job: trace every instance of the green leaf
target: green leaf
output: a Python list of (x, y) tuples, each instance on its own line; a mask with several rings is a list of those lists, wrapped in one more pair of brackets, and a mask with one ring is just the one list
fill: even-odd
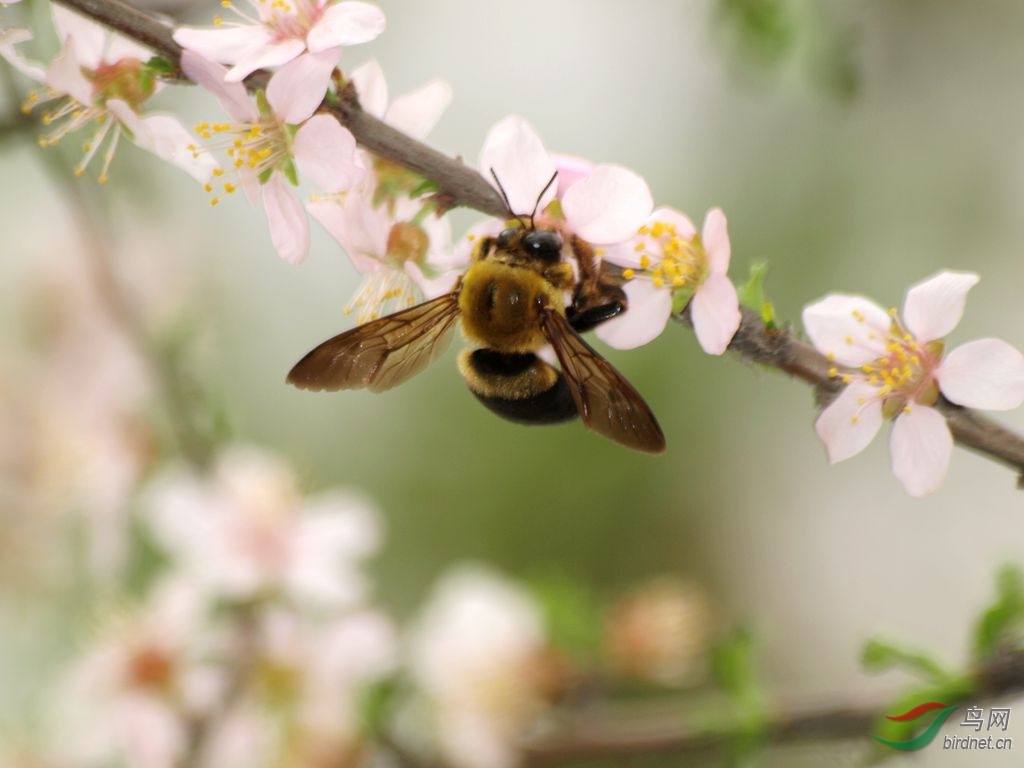
[(358, 704), (358, 709), (360, 721), (365, 732), (371, 736), (387, 733), (389, 724), (404, 687), (403, 682), (396, 674), (375, 682), (362, 691)]
[(862, 652), (861, 661), (864, 667), (872, 671), (883, 671), (894, 668), (901, 668), (919, 676), (930, 683), (942, 684), (954, 678), (955, 674), (925, 652), (904, 648), (890, 642), (874, 638), (868, 640)]
[(752, 634), (743, 628), (734, 632), (712, 650), (712, 675), (717, 684), (733, 701), (735, 708), (732, 720), (731, 737), (728, 749), (728, 764), (732, 766), (750, 766), (765, 743), (768, 714), (767, 702), (758, 682), (754, 654), (756, 645)]
[(420, 196), (437, 192), (439, 188), (435, 182), (429, 179), (423, 178), (409, 191), (409, 197), (414, 198), (420, 197)]
[(146, 68), (156, 74), (163, 75), (169, 75), (175, 73), (175, 67), (168, 59), (158, 56), (153, 56), (145, 64)]
[[(937, 686), (931, 685), (914, 688), (888, 705), (884, 712), (878, 713), (878, 719), (871, 729), (870, 734), (889, 741), (905, 741), (911, 738), (923, 728), (923, 719), (901, 722), (887, 719), (887, 715), (896, 716), (906, 712), (918, 705), (927, 702), (939, 702), (949, 705), (957, 704), (972, 696), (972, 685), (968, 677), (957, 677)], [(896, 756), (900, 752), (878, 744), (874, 762), (881, 758)]]
[(758, 312), (762, 320), (769, 329), (776, 328), (774, 304), (765, 296), (764, 286), (769, 269), (769, 264), (763, 260), (750, 265), (749, 277), (746, 283), (739, 287), (738, 292), (740, 303)]
[(296, 167), (292, 159), (290, 157), (283, 160), (279, 167), (281, 171), (292, 185), (295, 186), (299, 186), (299, 181)]
[(593, 593), (583, 584), (562, 573), (554, 572), (533, 577), (529, 582), (531, 591), (540, 606), (549, 638), (554, 646), (565, 653), (574, 661), (584, 664), (593, 660), (601, 646), (601, 608)]
[(1001, 645), (1020, 642), (1024, 634), (1024, 575), (1019, 568), (1006, 564), (997, 575), (997, 597), (995, 602), (984, 612), (979, 620), (974, 633), (973, 656), (976, 661), (983, 661), (991, 657)]

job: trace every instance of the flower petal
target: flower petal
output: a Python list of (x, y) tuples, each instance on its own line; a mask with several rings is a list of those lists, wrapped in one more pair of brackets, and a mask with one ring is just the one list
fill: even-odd
[(317, 52), (333, 47), (354, 45), (368, 42), (379, 36), (385, 28), (386, 19), (382, 10), (376, 6), (356, 0), (346, 0), (328, 7), (321, 18), (312, 28), (307, 35), (306, 42), (310, 51)]
[(192, 51), (209, 60), (220, 63), (234, 63), (252, 49), (266, 45), (271, 39), (268, 31), (260, 25), (244, 25), (210, 28), (180, 27), (174, 31), (173, 39), (187, 51)]
[(44, 81), (46, 74), (45, 68), (39, 64), (25, 58), (16, 47), (20, 43), (33, 39), (32, 33), (28, 29), (16, 28), (0, 29), (0, 56), (22, 74), (38, 82)]
[(663, 288), (656, 288), (650, 280), (630, 280), (623, 285), (628, 301), (628, 309), (616, 317), (599, 325), (595, 330), (597, 337), (610, 346), (617, 349), (632, 349), (649, 343), (664, 331), (672, 311), (672, 295), (670, 290)]
[(702, 230), (702, 240), (711, 273), (725, 275), (730, 264), (731, 248), (727, 227), (727, 220), (722, 210), (718, 207), (710, 209), (706, 215)]
[(136, 114), (125, 101), (118, 100), (109, 100), (106, 105), (110, 111), (133, 135), (135, 144), (159, 157), (180, 167), (201, 183), (209, 181), (218, 165), (214, 158), (205, 151), (196, 152), (191, 149), (195, 144), (193, 137), (175, 118), (164, 115), (154, 115), (143, 118)]
[(555, 165), (538, 135), (527, 121), (517, 116), (509, 116), (492, 127), (485, 140), (479, 163), (480, 171), (485, 178), (497, 188), (494, 179), (495, 175), (505, 191), (513, 214), (527, 215), (536, 208), (541, 211), (555, 196), (554, 185), (546, 190), (538, 203), (538, 197), (555, 173)]
[(435, 79), (406, 94), (397, 97), (387, 110), (385, 120), (391, 126), (414, 138), (422, 140), (428, 135), (452, 101), (452, 88), (446, 81)]
[(388, 88), (383, 71), (376, 59), (371, 59), (350, 73), (349, 78), (355, 85), (360, 105), (364, 111), (382, 120), (388, 105)]
[(45, 78), (46, 84), (54, 90), (71, 96), (78, 101), (87, 105), (92, 102), (92, 85), (85, 77), (82, 72), (82, 66), (77, 56), (76, 43), (74, 38), (67, 38), (60, 53), (49, 66), (46, 71)]
[(584, 158), (566, 154), (552, 153), (551, 156), (554, 161), (558, 171), (557, 190), (557, 197), (562, 198), (570, 187), (592, 173), (595, 167), (594, 163)]
[(341, 205), (334, 199), (321, 197), (307, 202), (306, 208), (340, 244), (359, 273), (367, 275), (384, 267), (389, 228), (384, 211), (373, 208), (366, 197), (359, 195), (349, 195)]
[(953, 448), (953, 440), (945, 419), (935, 408), (919, 405), (912, 405), (910, 410), (899, 415), (893, 427), (890, 440), (891, 459), (893, 473), (902, 483), (911, 496), (922, 496), (936, 489), (941, 483), (947, 471)]
[(365, 176), (365, 170), (356, 160), (356, 143), (352, 134), (333, 117), (325, 114), (318, 114), (308, 120), (295, 135), (292, 148), (294, 159), (303, 178), (308, 178), (323, 191), (332, 193), (349, 189)]
[(913, 286), (908, 290), (904, 306), (903, 318), (908, 330), (915, 336), (918, 342), (923, 343), (942, 338), (955, 328), (962, 316), (967, 293), (979, 280), (979, 276), (973, 273), (944, 271)]
[(223, 109), (235, 120), (246, 123), (255, 123), (259, 116), (242, 83), (228, 83), (224, 80), (227, 69), (204, 56), (186, 48), (182, 53), (181, 62), (182, 69), (187, 77), (215, 96)]
[(1016, 408), (1024, 402), (1024, 356), (1015, 348), (1006, 342), (995, 338), (986, 338), (967, 343), (949, 352), (935, 373), (942, 392), (950, 401), (967, 407), (997, 410), (1007, 410)]
[(837, 463), (860, 453), (871, 441), (880, 429), (883, 419), (881, 402), (874, 387), (865, 382), (855, 381), (848, 385), (820, 415), (815, 424), (815, 429), (819, 437), (825, 445), (830, 463)]
[(255, 46), (245, 51), (228, 71), (225, 80), (230, 83), (239, 83), (255, 70), (283, 65), (291, 61), (305, 51), (305, 44), (300, 40), (290, 38), (278, 41), (269, 41), (264, 44)]
[(53, 22), (58, 39), (63, 45), (69, 37), (74, 38), (78, 64), (94, 69), (103, 61), (107, 37), (107, 32), (102, 26), (58, 4), (51, 4)]
[(562, 207), (568, 226), (582, 238), (596, 244), (616, 243), (629, 239), (643, 224), (653, 210), (653, 200), (646, 181), (631, 170), (619, 166), (600, 165), (588, 176), (569, 188), (562, 200)]
[(889, 314), (879, 306), (865, 297), (854, 295), (832, 294), (817, 302), (804, 308), (802, 317), (805, 330), (812, 343), (819, 351), (832, 356), (837, 363), (849, 366), (860, 366), (882, 356), (885, 351), (884, 337), (888, 331), (891, 321)]
[(308, 222), (302, 204), (288, 188), (287, 183), (279, 174), (275, 174), (263, 187), (263, 201), (273, 245), (283, 259), (289, 263), (296, 264), (304, 260), (308, 252), (309, 240)]
[(341, 49), (336, 48), (317, 53), (307, 53), (299, 56), (281, 67), (270, 79), (266, 92), (267, 99), (275, 114), (286, 123), (298, 124), (310, 117), (322, 102), (326, 94), (332, 73), (340, 60)]
[(712, 273), (696, 291), (690, 305), (695, 334), (703, 350), (709, 354), (720, 355), (724, 353), (739, 327), (741, 318), (738, 296), (734, 286), (725, 274)]

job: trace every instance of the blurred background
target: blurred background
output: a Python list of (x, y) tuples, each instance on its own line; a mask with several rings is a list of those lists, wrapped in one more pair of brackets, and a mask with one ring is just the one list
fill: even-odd
[[(287, 266), (273, 251), (262, 216), (238, 197), (213, 208), (188, 177), (130, 146), (121, 147), (108, 185), (61, 175), (60, 164), (77, 160), (76, 140), (45, 154), (13, 116), (1, 137), (0, 257), (0, 463), (7, 475), (0, 502), (0, 736), (38, 732), (43, 693), (87, 642), (99, 605), (149, 567), (133, 536), (136, 491), (195, 436), (264, 447), (292, 467), (303, 490), (356, 489), (378, 508), (383, 542), (368, 566), (375, 601), (399, 621), (417, 614), (437, 580), (458, 562), (483, 563), (521, 585), (556, 585), (603, 606), (653, 579), (680, 579), (705, 595), (708, 634), (750, 628), (763, 689), (783, 701), (840, 702), (898, 692), (908, 677), (866, 675), (859, 661), (865, 638), (878, 635), (931, 649), (954, 665), (967, 658), (971, 626), (992, 595), (998, 566), (1024, 560), (1024, 510), (1013, 472), (958, 448), (942, 489), (913, 500), (890, 474), (884, 438), (854, 459), (830, 468), (814, 431), (815, 405), (808, 387), (729, 357), (710, 358), (681, 326), (632, 353), (599, 347), (645, 396), (663, 425), (669, 448), (660, 458), (635, 454), (572, 425), (527, 430), (498, 420), (474, 402), (454, 368), (458, 343), (430, 370), (391, 393), (312, 394), (284, 386), (284, 374), (310, 347), (350, 325), (342, 310), (360, 282), (341, 249), (315, 223), (311, 257), (300, 267)], [(1024, 255), (1024, 46), (1024, 6), (1009, 0), (970, 3), (763, 1), (492, 3), (382, 1), (389, 28), (376, 42), (347, 51), (343, 69), (375, 56), (397, 95), (437, 76), (450, 82), (456, 96), (429, 143), (473, 163), (489, 126), (511, 112), (529, 119), (551, 150), (629, 166), (648, 180), (657, 203), (678, 207), (697, 219), (716, 204), (728, 213), (737, 283), (755, 260), (770, 263), (767, 291), (782, 322), (798, 325), (802, 306), (832, 291), (856, 292), (899, 307), (906, 287), (946, 267), (981, 274), (951, 344), (993, 334), (1024, 348), (1024, 310), (1019, 299)], [(863, 755), (857, 744), (767, 751), (762, 765), (852, 764)], [(214, 115), (214, 101), (193, 90), (173, 89), (158, 102), (194, 122)], [(914, 765), (1010, 764), (1008, 754), (946, 754), (933, 746)], [(104, 292), (104, 275), (113, 275), (130, 299), (138, 334), (126, 333)], [(213, 4), (161, 5), (181, 21), (209, 23)], [(463, 210), (452, 215), (456, 236), (480, 218)], [(8, 87), (0, 107), (16, 116), (20, 98)], [(43, 4), (4, 13), (46, 19)], [(1024, 414), (1009, 413), (1000, 422), (1024, 430)], [(4, 73), (17, 95), (28, 86)], [(140, 344), (157, 364), (138, 361)]]

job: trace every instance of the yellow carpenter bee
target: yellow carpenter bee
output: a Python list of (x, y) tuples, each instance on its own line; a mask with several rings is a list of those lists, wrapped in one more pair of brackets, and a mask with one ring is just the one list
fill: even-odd
[[(655, 453), (665, 451), (665, 438), (649, 406), (622, 375), (578, 335), (625, 310), (626, 295), (601, 272), (600, 263), (587, 243), (574, 236), (569, 243), (579, 269), (578, 279), (571, 263), (562, 259), (563, 239), (557, 231), (534, 227), (533, 218), (512, 215), (518, 220), (495, 237), (482, 238), (475, 247), (471, 263), (450, 293), (351, 329), (318, 345), (293, 367), (286, 380), (297, 387), (312, 390), (368, 389), (375, 392), (390, 389), (420, 372), (448, 346), (456, 321), (460, 319), (464, 337), (477, 348), (462, 351), (457, 365), (471, 391), (485, 406), (503, 418), (523, 424), (549, 424), (580, 417), (588, 428), (633, 449)], [(555, 369), (536, 354), (550, 343), (562, 370)], [(570, 290), (573, 298), (567, 307), (565, 298)]]

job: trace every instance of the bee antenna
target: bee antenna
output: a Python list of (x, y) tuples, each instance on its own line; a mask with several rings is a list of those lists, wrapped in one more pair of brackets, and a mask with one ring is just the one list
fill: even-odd
[(520, 215), (515, 213), (512, 209), (507, 193), (492, 166), (490, 172), (497, 186), (510, 217), (515, 218), (525, 227), (525, 223)]
[(539, 194), (533, 210), (530, 215), (530, 220), (531, 228), (535, 228), (534, 222), (534, 218), (542, 198), (556, 180), (559, 171), (556, 170)]

